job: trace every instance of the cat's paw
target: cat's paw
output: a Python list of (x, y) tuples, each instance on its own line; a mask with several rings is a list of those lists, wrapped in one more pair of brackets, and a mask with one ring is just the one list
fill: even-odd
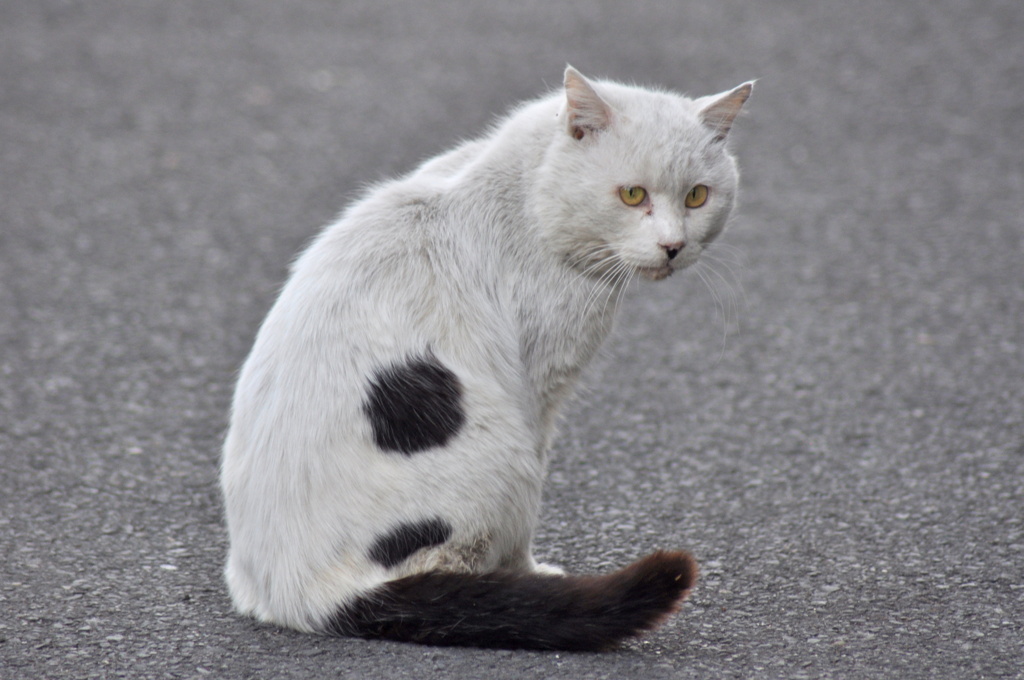
[(565, 576), (566, 574), (565, 570), (555, 565), (544, 563), (536, 563), (534, 566), (535, 573), (554, 576)]

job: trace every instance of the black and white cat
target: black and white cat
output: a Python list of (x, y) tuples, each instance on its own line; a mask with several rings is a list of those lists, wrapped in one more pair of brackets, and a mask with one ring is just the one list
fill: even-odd
[(611, 327), (622, 288), (636, 275), (657, 281), (694, 262), (724, 228), (734, 203), (739, 175), (723, 141), (752, 88), (751, 82), (723, 94), (696, 99), (603, 81), (590, 81), (569, 66), (561, 91), (516, 109), (487, 135), (430, 160), (412, 174), (377, 186), (324, 231), (298, 259), (240, 374), (223, 455), (221, 479), (231, 544), (225, 578), (238, 611), (294, 629), (446, 645), (554, 649), (604, 649), (655, 626), (678, 607), (696, 579), (696, 564), (686, 552), (659, 552), (606, 576), (570, 576), (534, 561), (531, 548), (557, 412)]

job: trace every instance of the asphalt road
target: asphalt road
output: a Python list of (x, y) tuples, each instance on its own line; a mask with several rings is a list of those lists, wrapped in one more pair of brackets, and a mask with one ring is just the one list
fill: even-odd
[[(629, 3), (336, 1), (3, 0), (0, 23), (0, 678), (1024, 678), (1024, 4), (1016, 0), (853, 0), (830, 3), (640, 0)], [(562, 428), (546, 497), (537, 553), (574, 571), (604, 571), (657, 548), (688, 548), (702, 563), (702, 580), (681, 613), (657, 633), (612, 654), (586, 655), (464, 650), (322, 638), (260, 626), (233, 615), (219, 574), (226, 546), (215, 475), (233, 377), (297, 250), (366, 183), (398, 172), (482, 129), (507, 106), (557, 85), (567, 61), (589, 73), (706, 94), (758, 77), (758, 86), (731, 140), (745, 174), (741, 212), (700, 276), (695, 272), (631, 289), (621, 324)]]

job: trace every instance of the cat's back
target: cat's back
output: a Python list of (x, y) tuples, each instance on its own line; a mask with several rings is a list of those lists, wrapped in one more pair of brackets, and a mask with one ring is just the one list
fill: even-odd
[(291, 281), (317, 281), (341, 285), (355, 293), (387, 295), (404, 281), (413, 286), (424, 284), (429, 270), (443, 264), (445, 251), (456, 249), (467, 251), (474, 248), (471, 215), (485, 197), (479, 193), (471, 194), (469, 170), (485, 157), (493, 142), (488, 137), (464, 142), (444, 153), (429, 159), (408, 174), (373, 185), (316, 238), (294, 263)]
[[(267, 322), (282, 316), (291, 328), (312, 327), (321, 332), (323, 324), (346, 318), (350, 333), (358, 332), (353, 326), (372, 329), (367, 335), (382, 340), (380, 324), (397, 325), (414, 332), (428, 322), (433, 311), (441, 314), (439, 321), (450, 320), (452, 312), (480, 316), (488, 305), (493, 313), (502, 293), (494, 288), (512, 273), (508, 253), (531, 248), (521, 222), (526, 218), (515, 197), (523, 189), (525, 168), (536, 162), (546, 145), (545, 134), (538, 134), (537, 126), (545, 127), (553, 110), (554, 101), (540, 99), (512, 113), (480, 138), (467, 141), (425, 162), (407, 175), (377, 184), (349, 206), (336, 221), (321, 232), (295, 262), (291, 275)], [(478, 298), (486, 294), (489, 304)]]
[[(461, 362), (473, 361), (483, 347), (515, 353), (512, 319), (508, 318), (507, 253), (495, 247), (495, 211), (488, 187), (478, 178), (504, 162), (495, 151), (508, 133), (499, 128), (483, 138), (466, 142), (426, 162), (407, 175), (374, 185), (322, 231), (296, 260), (290, 276), (259, 331), (252, 351), (242, 370), (236, 410), (243, 411), (245, 399), (264, 411), (269, 402), (260, 395), (292, 385), (319, 389), (337, 395), (339, 404), (358, 390), (343, 386), (361, 383), (382, 365), (431, 350)], [(346, 404), (348, 412), (358, 410), (359, 403)]]

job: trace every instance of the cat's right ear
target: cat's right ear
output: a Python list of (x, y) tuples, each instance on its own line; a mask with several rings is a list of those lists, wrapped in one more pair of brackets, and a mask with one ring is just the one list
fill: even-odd
[(612, 118), (612, 109), (599, 95), (588, 80), (578, 71), (571, 66), (567, 66), (564, 76), (564, 86), (567, 100), (566, 117), (567, 132), (575, 139), (580, 140), (586, 136), (607, 128)]

